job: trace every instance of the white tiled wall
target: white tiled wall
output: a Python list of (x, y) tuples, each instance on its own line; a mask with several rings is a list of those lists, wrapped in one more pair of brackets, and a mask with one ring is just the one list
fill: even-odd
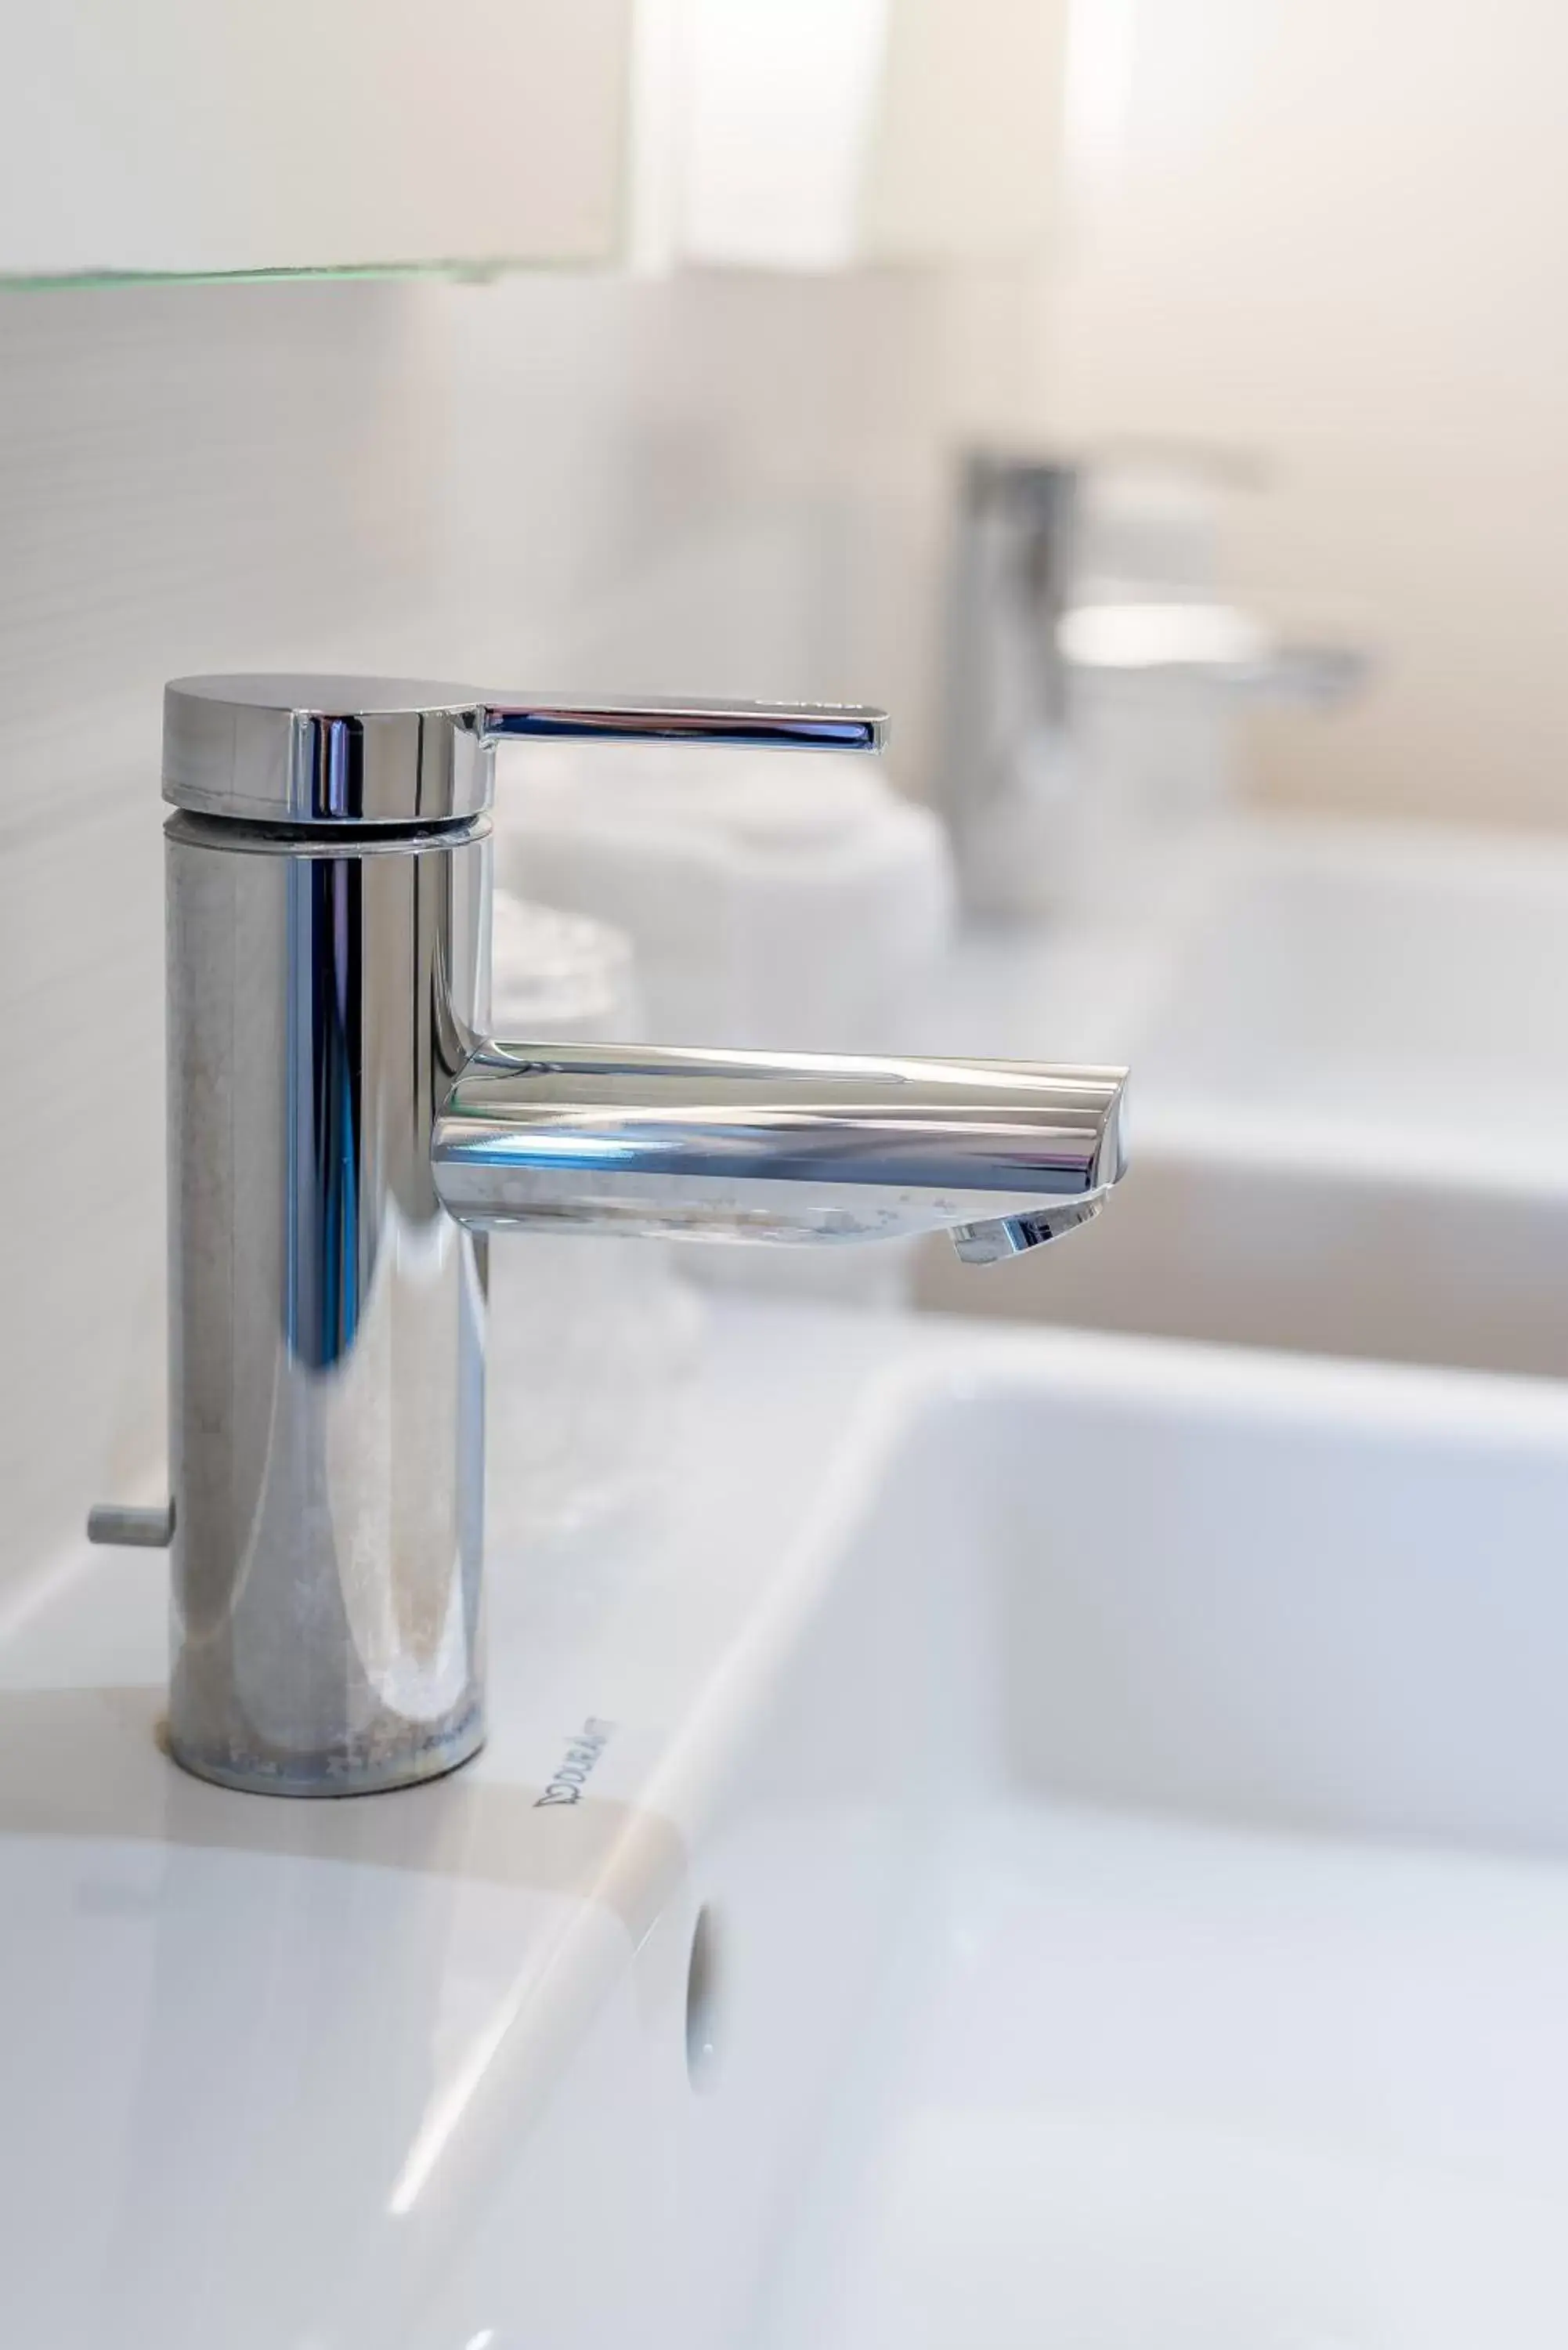
[(161, 898), (158, 746), (161, 681), (182, 671), (297, 665), (638, 689), (883, 697), (902, 719), (906, 773), (918, 764), (929, 704), (946, 446), (953, 430), (1004, 415), (1022, 364), (1008, 338), (1018, 304), (909, 274), (861, 280), (521, 278), (487, 286), (361, 284), (144, 288), (0, 297), (0, 1081), (6, 1107), (0, 1168), (0, 1480), (5, 1487), (0, 1584), (25, 1574), (72, 1539), (90, 1498), (128, 1491), (158, 1446), (161, 1426)]

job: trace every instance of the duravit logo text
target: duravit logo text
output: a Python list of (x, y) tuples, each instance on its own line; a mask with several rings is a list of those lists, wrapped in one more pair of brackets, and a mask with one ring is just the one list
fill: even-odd
[(556, 1772), (535, 1802), (535, 1808), (575, 1804), (580, 1801), (584, 1786), (615, 1731), (615, 1723), (591, 1717), (568, 1747)]

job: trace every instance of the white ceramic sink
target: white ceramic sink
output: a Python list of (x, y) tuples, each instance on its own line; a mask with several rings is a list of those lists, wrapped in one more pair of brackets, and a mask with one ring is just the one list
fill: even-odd
[(1499, 1186), (1531, 1179), (1568, 1185), (1568, 847), (1552, 842), (1431, 830), (1282, 823), (1250, 826), (1232, 836), (1207, 882), (1168, 996), (1149, 1026), (1144, 1077), (1151, 1112), (1168, 1132), (1181, 1110), (1266, 1121), (1270, 1131), (1296, 1135), (1303, 1153), (1328, 1147), (1378, 1171), (1402, 1161), (1428, 1161), (1453, 1175)]
[(1568, 1967), (1568, 1399), (1539, 1383), (1246, 1356), (1121, 1338), (753, 1306), (723, 1309), (661, 1514), (566, 1549), (493, 1561), (493, 1737), (474, 1766), (428, 1789), (323, 1806), (235, 1795), (181, 1777), (156, 1748), (164, 1607), (160, 1561), (71, 1560), (14, 1607), (0, 1651), (4, 2338), (49, 2350), (156, 2343), (166, 2350), (1558, 2350), (1568, 2336), (1568, 2035), (1560, 1988)]
[(1130, 1060), (1133, 1171), (1103, 1226), (1071, 1252), (1048, 1251), (975, 1307), (933, 1251), (923, 1275), (925, 1302), (948, 1307), (1341, 1353), (1568, 1374), (1568, 1311), (1555, 1269), (1568, 1262), (1568, 844), (1425, 829), (1260, 819), (1234, 825), (1197, 862), (1158, 920), (1044, 941), (992, 941), (970, 949), (941, 1012), (939, 1045), (951, 1050), (983, 1031), (1007, 1052)]

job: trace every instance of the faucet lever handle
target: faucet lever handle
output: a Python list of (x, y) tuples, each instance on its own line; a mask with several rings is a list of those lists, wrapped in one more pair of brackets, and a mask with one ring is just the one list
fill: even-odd
[(883, 747), (888, 724), (882, 712), (859, 707), (684, 700), (630, 702), (498, 692), (428, 680), (268, 674), (174, 679), (165, 689), (163, 796), (176, 807), (201, 816), (276, 826), (365, 827), (448, 824), (482, 816), (492, 805), (493, 745), (507, 738), (595, 739), (875, 752)]
[(768, 703), (725, 700), (570, 701), (551, 697), (496, 694), (485, 697), (479, 714), (482, 737), (490, 742), (515, 739), (606, 740), (758, 748), (846, 751), (875, 754), (884, 749), (888, 728), (886, 714), (877, 709), (855, 705)]

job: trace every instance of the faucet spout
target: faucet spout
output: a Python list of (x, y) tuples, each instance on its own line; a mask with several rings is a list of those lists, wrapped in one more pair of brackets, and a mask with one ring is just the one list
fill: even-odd
[(1102, 1191), (1089, 1197), (1034, 1211), (992, 1217), (952, 1229), (951, 1237), (957, 1255), (968, 1265), (1001, 1263), (1062, 1237), (1093, 1221), (1102, 1211), (1107, 1193)]
[(435, 1123), (431, 1156), (437, 1191), (449, 1214), (474, 1228), (547, 1227), (770, 1243), (833, 1243), (949, 1229), (966, 1262), (995, 1262), (1085, 1222), (1123, 1169), (1120, 1114), (1126, 1072), (1112, 1068), (654, 1048), (489, 1043), (467, 1062)]

